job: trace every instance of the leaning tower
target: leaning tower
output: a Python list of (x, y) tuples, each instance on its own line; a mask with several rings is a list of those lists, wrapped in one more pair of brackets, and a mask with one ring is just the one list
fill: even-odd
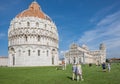
[(106, 48), (105, 44), (101, 43), (99, 48), (100, 52), (100, 61), (101, 63), (106, 62)]
[(55, 24), (53, 22), (50, 17), (43, 12), (39, 4), (35, 1), (33, 2), (32, 2), (28, 8), (20, 13), (11, 21), (10, 26), (8, 32), (8, 39), (9, 41), (8, 46), (9, 62), (9, 66), (49, 66), (58, 65), (58, 50), (59, 46), (58, 45), (58, 41), (59, 41), (57, 28)]

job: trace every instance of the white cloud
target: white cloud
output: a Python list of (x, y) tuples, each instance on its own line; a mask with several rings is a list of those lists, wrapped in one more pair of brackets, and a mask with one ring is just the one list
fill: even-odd
[(120, 2), (119, 1), (115, 1), (114, 3), (108, 6), (107, 7), (100, 10), (94, 15), (92, 19), (89, 19), (91, 20), (89, 21), (94, 23), (98, 21), (103, 17), (107, 15), (111, 10), (116, 8), (116, 7), (120, 5)]
[[(108, 57), (117, 53), (116, 57), (120, 57), (120, 51), (119, 53), (120, 47), (120, 11), (119, 11), (115, 13), (107, 16), (99, 22), (97, 24), (95, 28), (93, 29), (95, 30), (92, 30), (84, 32), (83, 37), (82, 35), (78, 41), (78, 43), (86, 43), (90, 48), (95, 49), (97, 45), (98, 46), (101, 42), (102, 44), (102, 42), (106, 44), (108, 52), (106, 53), (108, 53)], [(116, 50), (116, 52), (113, 51)]]
[(104, 17), (106, 18), (102, 20), (96, 25), (98, 26), (102, 26), (107, 25), (113, 23), (115, 22), (113, 21), (117, 22), (115, 21), (119, 21), (120, 17), (119, 14), (120, 16), (120, 11), (118, 12), (117, 12), (113, 14), (106, 17)]
[(63, 54), (69, 51), (67, 50), (63, 51), (60, 51), (61, 54)]
[(64, 54), (69, 51), (67, 50), (63, 50), (65, 51), (61, 50), (59, 54), (60, 58), (60, 59), (64, 58)]

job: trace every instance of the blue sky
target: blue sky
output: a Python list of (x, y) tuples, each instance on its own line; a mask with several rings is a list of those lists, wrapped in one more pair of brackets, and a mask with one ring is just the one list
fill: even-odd
[[(120, 0), (37, 0), (37, 1), (40, 5), (44, 13), (45, 13), (52, 18), (52, 19), (55, 23), (58, 29), (59, 35), (59, 50), (60, 52), (64, 52), (67, 51), (70, 45), (70, 44), (74, 42), (79, 44), (81, 46), (84, 44), (88, 46), (90, 50), (95, 50), (99, 48), (99, 44), (102, 43), (103, 43), (106, 45), (107, 49), (107, 58), (116, 57), (120, 57), (120, 51), (119, 53), (120, 47)], [(0, 56), (7, 56), (8, 54), (8, 30), (10, 22), (15, 16), (24, 10), (27, 9), (33, 0), (1, 0), (0, 3)]]

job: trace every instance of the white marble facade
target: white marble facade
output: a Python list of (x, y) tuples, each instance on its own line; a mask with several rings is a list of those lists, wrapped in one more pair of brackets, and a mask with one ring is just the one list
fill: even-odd
[(76, 63), (89, 64), (89, 63), (96, 64), (96, 65), (100, 64), (104, 62), (106, 62), (106, 48), (104, 44), (102, 44), (104, 43), (100, 44), (99, 50), (95, 50), (93, 51), (89, 50), (87, 46), (86, 45), (80, 46), (74, 43), (72, 45), (71, 43), (70, 49), (65, 53), (64, 54), (67, 64), (72, 64)]
[[(41, 8), (37, 8), (40, 7), (38, 3), (34, 1), (31, 4), (27, 10), (25, 10), (18, 15), (11, 21), (10, 26), (8, 32), (8, 40), (9, 38), (8, 49), (9, 49), (8, 51), (9, 57), (8, 55), (9, 62), (8, 66), (49, 66), (58, 65), (59, 58), (58, 54), (58, 50), (59, 46), (58, 47), (59, 41), (57, 28), (56, 26), (50, 18), (46, 14), (42, 12)], [(32, 14), (31, 11), (33, 12), (37, 12), (34, 14)]]

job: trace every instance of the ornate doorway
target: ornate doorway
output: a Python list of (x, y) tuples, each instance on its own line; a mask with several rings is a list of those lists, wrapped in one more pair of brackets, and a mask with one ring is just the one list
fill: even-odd
[(55, 55), (55, 49), (52, 49), (52, 65), (54, 65), (55, 61), (54, 63)]

